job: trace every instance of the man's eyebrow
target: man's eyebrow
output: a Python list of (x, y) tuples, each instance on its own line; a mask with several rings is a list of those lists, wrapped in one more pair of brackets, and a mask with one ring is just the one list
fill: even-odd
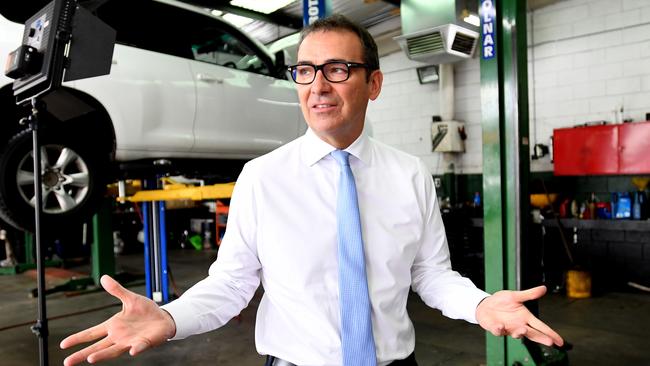
[[(328, 59), (323, 63), (335, 62), (337, 62), (346, 63), (350, 61), (343, 59), (334, 58), (332, 59)], [(307, 60), (303, 60), (301, 61), (297, 61), (297, 64), (300, 65), (316, 65), (312, 62)]]

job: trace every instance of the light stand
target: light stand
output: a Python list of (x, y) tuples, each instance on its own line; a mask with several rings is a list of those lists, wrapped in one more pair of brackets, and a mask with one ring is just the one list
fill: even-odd
[(31, 327), (32, 332), (39, 338), (39, 351), (40, 365), (45, 366), (49, 364), (48, 359), (48, 337), (49, 333), (46, 310), (45, 287), (45, 268), (41, 242), (42, 195), (41, 184), (41, 168), (40, 149), (38, 133), (38, 119), (39, 109), (43, 105), (35, 98), (31, 98), (32, 107), (31, 114), (27, 119), (32, 132), (33, 148), (33, 158), (35, 198), (35, 230), (34, 234), (36, 251), (37, 281), (38, 301), (38, 316), (36, 324)]
[[(43, 218), (43, 199), (41, 169), (41, 147), (39, 143), (39, 115), (45, 113), (46, 106), (39, 98), (57, 92), (63, 82), (109, 74), (116, 32), (77, 4), (77, 0), (54, 0), (26, 21), (22, 45), (9, 55), (5, 71), (6, 75), (15, 79), (13, 89), (17, 105), (27, 102), (31, 103), (31, 114), (22, 121), (27, 121), (32, 132), (33, 145), (34, 189), (34, 208), (35, 228), (34, 233), (36, 252), (38, 312), (37, 323), (30, 328), (39, 339), (40, 366), (48, 366), (48, 339), (49, 331), (46, 311), (44, 249), (41, 237)], [(64, 104), (63, 108), (73, 109)]]

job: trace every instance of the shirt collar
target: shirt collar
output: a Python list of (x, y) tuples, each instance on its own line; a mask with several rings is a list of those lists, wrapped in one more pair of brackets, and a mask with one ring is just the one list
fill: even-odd
[[(337, 148), (320, 139), (309, 127), (305, 134), (302, 146), (302, 159), (305, 164), (309, 166), (312, 166)], [(364, 131), (348, 148), (344, 149), (363, 163), (370, 164), (371, 150), (370, 142)]]

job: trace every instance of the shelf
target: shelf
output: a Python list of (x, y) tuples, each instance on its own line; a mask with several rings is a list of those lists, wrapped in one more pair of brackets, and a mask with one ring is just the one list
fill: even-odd
[[(561, 224), (566, 228), (592, 229), (626, 231), (650, 231), (650, 220), (593, 220), (571, 219), (562, 218), (564, 219), (560, 219)], [(557, 222), (553, 219), (546, 219), (542, 221), (542, 225), (548, 227), (557, 227)]]

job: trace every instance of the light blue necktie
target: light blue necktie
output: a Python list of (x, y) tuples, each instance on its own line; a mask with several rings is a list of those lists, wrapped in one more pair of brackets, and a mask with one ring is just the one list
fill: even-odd
[(341, 324), (341, 334), (343, 361), (343, 366), (376, 366), (376, 353), (372, 330), (369, 294), (365, 266), (365, 262), (360, 219), (356, 187), (353, 174), (349, 164), (349, 153), (341, 150), (335, 150), (331, 154), (341, 166), (337, 202), (338, 245), (339, 273), (339, 285)]

